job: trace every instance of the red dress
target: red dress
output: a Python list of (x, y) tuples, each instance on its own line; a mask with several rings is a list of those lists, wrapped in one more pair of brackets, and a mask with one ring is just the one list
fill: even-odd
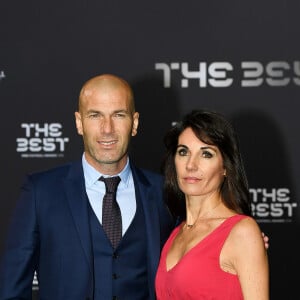
[(177, 264), (168, 271), (166, 268), (166, 257), (174, 239), (179, 232), (180, 226), (176, 227), (165, 244), (163, 248), (155, 282), (156, 293), (158, 300), (199, 300), (203, 299), (208, 300), (239, 300), (243, 299), (241, 288), (237, 275), (225, 272), (219, 267), (219, 257), (224, 243), (234, 225), (247, 216), (243, 215), (236, 215), (227, 219), (212, 232), (185, 254)]

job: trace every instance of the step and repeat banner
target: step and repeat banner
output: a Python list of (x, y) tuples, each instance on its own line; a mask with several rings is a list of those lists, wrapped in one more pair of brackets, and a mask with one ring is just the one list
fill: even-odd
[[(0, 210), (0, 255), (3, 250), (5, 235), (19, 192), (19, 188), (26, 173), (47, 169), (68, 161), (80, 158), (82, 154), (82, 142), (75, 129), (74, 112), (77, 108), (78, 94), (82, 84), (89, 78), (102, 73), (113, 73), (129, 81), (135, 91), (136, 107), (140, 114), (140, 124), (138, 136), (134, 138), (130, 149), (132, 157), (139, 166), (158, 171), (164, 151), (162, 139), (166, 130), (186, 113), (195, 108), (206, 108), (222, 112), (232, 121), (239, 135), (243, 156), (247, 171), (253, 203), (253, 212), (262, 229), (270, 238), (271, 300), (296, 299), (298, 294), (296, 274), (300, 266), (298, 244), (300, 216), (300, 141), (299, 137), (300, 123), (300, 1), (185, 1), (174, 0), (170, 1), (68, 0), (58, 1), (30, 0), (25, 1), (2, 1), (0, 9), (0, 96), (2, 111), (0, 120), (2, 132), (1, 162), (2, 170)], [(33, 296), (37, 298), (38, 286), (35, 279), (33, 285)]]

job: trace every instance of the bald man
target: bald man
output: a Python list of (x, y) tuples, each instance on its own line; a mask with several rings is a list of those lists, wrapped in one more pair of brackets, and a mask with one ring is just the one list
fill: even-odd
[[(62, 300), (107, 300), (111, 299), (138, 300), (155, 299), (154, 288), (154, 280), (160, 254), (161, 248), (173, 227), (174, 223), (164, 204), (162, 193), (163, 178), (158, 174), (134, 166), (129, 158), (128, 149), (131, 138), (138, 133), (139, 115), (136, 111), (132, 89), (125, 80), (110, 74), (103, 74), (90, 79), (83, 86), (80, 92), (78, 110), (75, 114), (77, 133), (83, 137), (84, 151), (80, 160), (50, 170), (28, 175), (22, 188), (8, 236), (7, 245), (0, 268), (0, 299), (32, 299), (32, 281), (35, 270), (39, 279), (39, 299)], [(102, 225), (102, 204), (105, 191), (105, 183), (98, 179), (102, 176), (106, 177), (119, 176), (121, 180), (117, 190), (117, 201), (121, 212), (122, 228), (122, 236), (116, 247), (111, 243)]]

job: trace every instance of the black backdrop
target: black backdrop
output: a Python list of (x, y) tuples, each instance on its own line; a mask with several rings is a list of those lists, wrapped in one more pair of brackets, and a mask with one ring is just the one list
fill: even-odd
[(171, 123), (193, 108), (208, 108), (222, 112), (232, 120), (239, 134), (253, 198), (253, 211), (264, 232), (270, 236), (271, 299), (296, 299), (297, 273), (300, 266), (298, 241), (299, 227), (299, 157), (300, 59), (300, 20), (299, 16), (300, 4), (299, 0), (251, 1), (155, 1), (83, 0), (21, 1), (12, 0), (0, 2), (0, 97), (2, 108), (0, 123), (2, 131), (1, 163), (2, 169), (2, 198), (0, 202), (0, 251), (3, 250), (4, 237), (23, 177), (28, 172), (45, 169), (80, 157), (82, 152), (81, 138), (75, 132), (74, 113), (77, 106), (77, 96), (82, 83), (93, 76), (102, 73), (113, 73), (123, 77), (131, 83), (135, 92), (137, 109), (141, 114), (139, 135), (133, 140), (131, 151), (138, 165), (158, 171), (163, 152), (162, 136)]

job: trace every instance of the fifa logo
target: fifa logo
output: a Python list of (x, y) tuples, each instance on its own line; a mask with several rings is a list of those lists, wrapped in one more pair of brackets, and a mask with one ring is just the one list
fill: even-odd
[(162, 72), (163, 86), (166, 88), (171, 88), (173, 77), (179, 76), (180, 80), (180, 86), (183, 88), (188, 88), (191, 81), (196, 80), (200, 88), (212, 87), (217, 88), (222, 88), (231, 87), (237, 79), (232, 77), (239, 73), (241, 78), (238, 79), (239, 86), (244, 87), (258, 87), (264, 84), (274, 87), (283, 87), (292, 84), (300, 87), (300, 61), (295, 61), (291, 63), (284, 61), (272, 61), (264, 65), (260, 62), (256, 61), (243, 61), (238, 68), (234, 68), (233, 64), (229, 62), (213, 62), (209, 64), (206, 62), (200, 62), (199, 65), (193, 68), (186, 62), (155, 63), (155, 70)]
[(294, 200), (293, 202), (291, 196), (291, 191), (287, 188), (274, 188), (270, 189), (264, 188), (251, 188), (250, 192), (252, 199), (252, 210), (253, 214), (258, 220), (271, 222), (287, 222), (291, 221), (296, 212), (297, 204)]
[(62, 125), (59, 123), (46, 123), (42, 124), (34, 123), (22, 123), (21, 127), (24, 131), (24, 137), (19, 137), (16, 139), (17, 145), (16, 151), (20, 153), (22, 157), (55, 157), (62, 156), (62, 154), (65, 150), (66, 145), (69, 141), (69, 137), (62, 137)]

